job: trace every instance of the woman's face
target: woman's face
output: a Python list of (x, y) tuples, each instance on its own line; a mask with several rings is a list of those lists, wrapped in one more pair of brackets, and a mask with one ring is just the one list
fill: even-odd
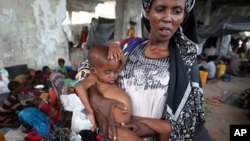
[(147, 12), (149, 19), (151, 28), (150, 33), (150, 37), (151, 39), (155, 39), (157, 41), (166, 41), (170, 39), (174, 34), (184, 19), (185, 1), (186, 0), (153, 0), (152, 6), (151, 7)]

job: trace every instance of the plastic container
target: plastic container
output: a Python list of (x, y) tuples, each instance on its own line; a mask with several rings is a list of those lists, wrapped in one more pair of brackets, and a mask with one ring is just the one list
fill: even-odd
[(202, 87), (204, 87), (206, 83), (207, 79), (208, 73), (209, 72), (201, 70), (199, 71), (202, 84)]
[(221, 78), (225, 73), (226, 69), (226, 65), (224, 64), (218, 64), (216, 67), (216, 76), (217, 78)]

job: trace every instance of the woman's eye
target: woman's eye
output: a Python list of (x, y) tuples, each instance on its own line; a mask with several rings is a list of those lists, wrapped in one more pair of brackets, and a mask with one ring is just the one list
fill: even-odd
[(181, 12), (182, 14), (182, 9), (178, 8), (177, 8), (173, 10), (173, 13), (176, 15), (180, 14)]
[(165, 10), (165, 8), (163, 7), (157, 7), (156, 10), (157, 12), (161, 12)]

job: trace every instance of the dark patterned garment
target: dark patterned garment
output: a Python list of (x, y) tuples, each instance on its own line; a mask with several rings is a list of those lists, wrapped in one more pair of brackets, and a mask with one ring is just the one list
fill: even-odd
[[(125, 52), (125, 54), (128, 54), (126, 63), (119, 77), (119, 85), (128, 93), (131, 98), (133, 106), (133, 114), (136, 115), (145, 117), (160, 118), (168, 120), (172, 123), (172, 132), (170, 140), (177, 141), (191, 141), (196, 133), (198, 128), (202, 126), (204, 122), (203, 92), (200, 84), (200, 80), (198, 70), (198, 65), (196, 61), (196, 53), (197, 49), (195, 44), (183, 35), (181, 27), (176, 33), (171, 41), (170, 52), (170, 57), (161, 59), (151, 59), (144, 56), (144, 52), (145, 42), (140, 45), (136, 46), (134, 50), (130, 51), (129, 53)], [(127, 43), (123, 46), (129, 46)]]

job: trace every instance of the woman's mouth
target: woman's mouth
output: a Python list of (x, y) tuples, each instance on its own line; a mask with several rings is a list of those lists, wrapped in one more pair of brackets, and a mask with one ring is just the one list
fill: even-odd
[(159, 27), (159, 32), (161, 36), (170, 36), (171, 34), (172, 33), (170, 28), (166, 27), (161, 27), (160, 29)]

